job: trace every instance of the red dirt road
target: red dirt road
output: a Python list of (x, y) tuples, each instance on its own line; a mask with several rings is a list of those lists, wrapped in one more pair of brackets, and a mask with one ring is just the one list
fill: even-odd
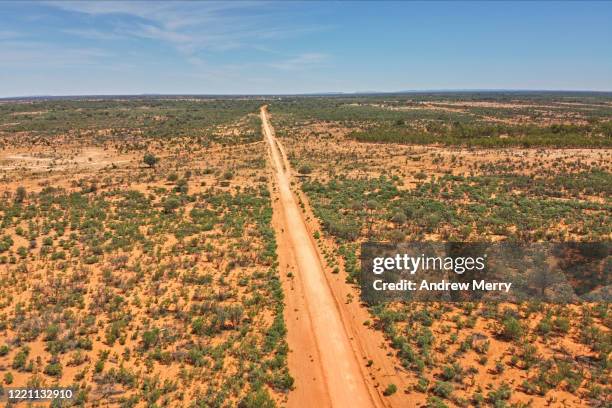
[[(271, 160), (279, 195), (279, 200), (284, 217), (281, 218), (282, 229), (287, 237), (292, 250), (301, 284), (301, 290), (318, 355), (311, 357), (318, 360), (323, 377), (323, 388), (326, 392), (328, 401), (334, 407), (345, 407), (350, 405), (351, 408), (372, 407), (378, 405), (369, 391), (359, 365), (360, 363), (352, 347), (335, 300), (324, 274), (322, 265), (290, 186), (288, 171), (289, 164), (282, 158), (276, 139), (270, 126), (266, 107), (262, 107), (261, 116), (263, 132), (270, 149)], [(319, 401), (319, 406), (325, 405), (326, 401)], [(308, 389), (300, 391), (308, 394)], [(311, 333), (304, 334), (307, 338)]]

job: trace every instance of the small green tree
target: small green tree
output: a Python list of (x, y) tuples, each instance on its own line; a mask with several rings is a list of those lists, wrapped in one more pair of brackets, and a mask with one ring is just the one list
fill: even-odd
[(163, 205), (164, 213), (169, 214), (171, 214), (175, 210), (180, 207), (181, 203), (179, 199), (171, 196), (167, 198), (163, 201)]
[(143, 158), (143, 162), (147, 165), (152, 168), (153, 167), (158, 163), (159, 159), (154, 155), (150, 153), (145, 153), (144, 157)]
[(392, 215), (391, 220), (394, 224), (398, 225), (402, 225), (406, 223), (407, 219), (406, 215), (402, 212), (398, 211)]
[(308, 165), (302, 165), (299, 169), (298, 171), (299, 173), (304, 175), (311, 174), (312, 172), (312, 167)]
[(529, 283), (538, 291), (540, 296), (544, 298), (547, 290), (557, 284), (565, 282), (566, 280), (562, 272), (559, 272), (551, 268), (546, 259), (545, 255), (541, 253), (537, 253), (532, 260), (533, 267), (532, 271), (528, 274)]
[(20, 203), (21, 203), (25, 200), (27, 193), (25, 187), (21, 186), (20, 186), (16, 189), (15, 196), (15, 202)]

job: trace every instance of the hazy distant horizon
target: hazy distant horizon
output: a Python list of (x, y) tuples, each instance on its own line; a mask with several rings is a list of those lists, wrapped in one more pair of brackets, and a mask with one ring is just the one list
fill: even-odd
[(225, 97), (288, 97), (293, 96), (297, 97), (304, 96), (345, 96), (378, 95), (443, 94), (504, 93), (515, 93), (519, 94), (540, 93), (544, 94), (549, 93), (570, 95), (575, 94), (612, 94), (612, 90), (574, 90), (552, 89), (424, 89), (422, 90), (381, 91), (345, 92), (333, 92), (287, 93), (256, 94), (244, 93), (226, 93), (228, 94), (202, 93), (187, 94), (181, 93), (148, 93), (130, 94), (126, 93), (112, 94), (76, 94), (54, 95), (17, 95), (0, 97), (0, 100), (31, 99), (59, 98), (111, 98), (184, 97), (200, 97), (204, 98)]

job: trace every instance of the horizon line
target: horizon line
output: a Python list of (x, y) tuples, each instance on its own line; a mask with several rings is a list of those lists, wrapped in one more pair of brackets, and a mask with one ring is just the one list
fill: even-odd
[(30, 95), (6, 96), (0, 96), (0, 101), (4, 100), (37, 99), (70, 98), (95, 98), (144, 97), (272, 97), (295, 96), (350, 96), (373, 95), (393, 95), (410, 94), (433, 93), (499, 93), (503, 92), (522, 93), (565, 93), (569, 94), (576, 93), (587, 93), (612, 94), (612, 90), (603, 90), (581, 89), (576, 90), (558, 89), (482, 88), (434, 88), (432, 89), (389, 91), (355, 91), (351, 92), (335, 91), (307, 92), (285, 93), (132, 93), (112, 93), (72, 94), (52, 94)]

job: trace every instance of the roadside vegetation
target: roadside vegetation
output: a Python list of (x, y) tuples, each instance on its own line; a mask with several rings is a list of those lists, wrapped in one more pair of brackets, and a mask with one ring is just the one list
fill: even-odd
[[(611, 215), (612, 153), (610, 149), (610, 98), (599, 95), (469, 95), (422, 95), (295, 100), (272, 104), (275, 123), (295, 169), (299, 169), (300, 186), (321, 228), (312, 234), (322, 249), (330, 275), (344, 272), (344, 279), (358, 290), (360, 243), (368, 240), (394, 242), (421, 241), (511, 241), (525, 242), (608, 241), (612, 238)], [(475, 406), (518, 407), (546, 405), (557, 406), (604, 406), (609, 398), (610, 355), (612, 348), (610, 304), (557, 305), (529, 302), (517, 305), (500, 303), (410, 303), (393, 302), (369, 307), (371, 318), (362, 324), (382, 332), (398, 365), (398, 378), (380, 378), (382, 395), (399, 405), (407, 396), (427, 407)], [(370, 361), (367, 367), (376, 367), (376, 362)]]
[[(55, 101), (1, 106), (3, 114), (22, 124), (2, 127), (5, 155), (31, 154), (32, 159), (8, 159), (0, 201), (0, 362), (3, 386), (54, 385), (72, 386), (76, 391), (75, 406), (113, 405), (126, 407), (141, 406), (271, 407), (282, 403), (294, 383), (287, 367), (286, 327), (283, 318), (283, 295), (277, 270), (275, 237), (271, 225), (272, 213), (263, 145), (254, 101), (144, 101)], [(74, 159), (95, 146), (101, 153), (83, 161)], [(49, 110), (43, 115), (10, 115), (28, 109)], [(36, 144), (36, 148), (20, 146), (14, 139), (16, 134)], [(56, 157), (40, 169), (37, 162), (48, 155)], [(38, 138), (51, 142), (48, 148)]]

